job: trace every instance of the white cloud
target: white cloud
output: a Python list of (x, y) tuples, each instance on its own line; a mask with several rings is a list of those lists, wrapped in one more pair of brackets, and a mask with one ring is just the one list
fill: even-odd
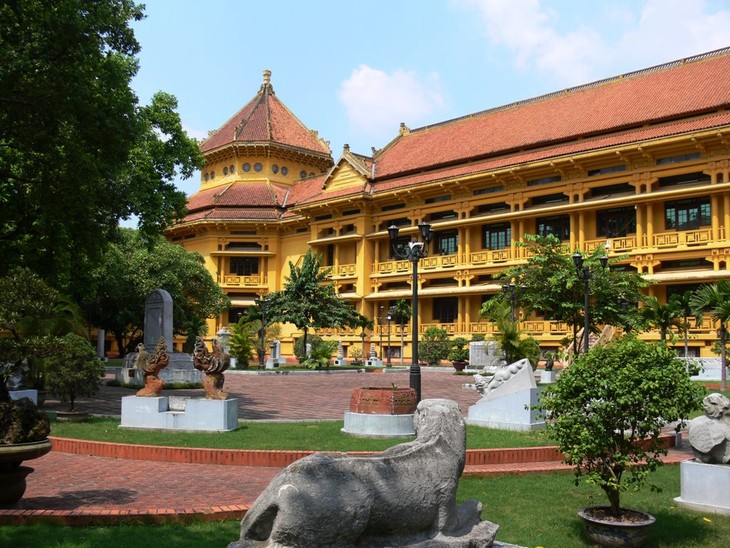
[[(515, 68), (523, 72), (536, 70), (538, 76), (562, 88), (724, 47), (730, 46), (730, 10), (714, 10), (706, 0), (651, 0), (614, 4), (607, 2), (591, 2), (591, 18), (576, 24), (570, 6), (531, 0), (455, 0), (458, 4), (474, 8), (479, 12), (484, 28), (484, 33), (491, 44), (504, 47), (513, 54)], [(560, 31), (560, 24), (565, 22), (566, 30)]]
[(412, 71), (396, 70), (392, 74), (360, 64), (340, 86), (338, 96), (346, 109), (348, 120), (353, 129), (379, 139), (396, 137), (400, 122), (404, 122), (412, 128), (429, 121), (445, 107), (445, 101), (440, 91), (440, 82), (437, 74), (421, 77)]

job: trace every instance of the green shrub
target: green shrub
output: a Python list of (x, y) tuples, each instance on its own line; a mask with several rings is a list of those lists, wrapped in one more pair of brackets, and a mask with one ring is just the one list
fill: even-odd
[(419, 361), (424, 361), (430, 365), (438, 365), (441, 360), (447, 359), (451, 346), (448, 334), (445, 329), (434, 327), (428, 327), (424, 333), (423, 341), (420, 343), (418, 356)]
[[(304, 344), (304, 339), (305, 338), (301, 337), (296, 340), (294, 346), (294, 354), (300, 363), (306, 358), (306, 350)], [(312, 349), (322, 342), (322, 338), (320, 336), (312, 334), (307, 334), (307, 344), (310, 344)]]
[(76, 397), (84, 395), (89, 396), (94, 394), (98, 391), (101, 380), (105, 373), (105, 367), (97, 358), (95, 349), (88, 340), (72, 333), (70, 333), (59, 339), (57, 348), (52, 356), (46, 360), (46, 386), (49, 391), (59, 396), (63, 402), (69, 401), (71, 411), (73, 411)]
[(618, 516), (620, 509), (620, 494), (631, 486), (638, 488), (646, 482), (647, 475), (661, 464), (661, 456), (666, 454), (659, 437), (663, 425), (688, 418), (691, 412), (700, 406), (705, 389), (690, 382), (684, 362), (667, 346), (642, 342), (631, 335), (604, 346), (597, 346), (578, 358), (559, 378), (558, 382), (548, 386), (543, 393), (540, 406), (547, 418), (549, 433), (566, 457), (566, 462), (575, 467), (576, 485), (581, 481), (599, 486), (608, 497), (612, 512)]

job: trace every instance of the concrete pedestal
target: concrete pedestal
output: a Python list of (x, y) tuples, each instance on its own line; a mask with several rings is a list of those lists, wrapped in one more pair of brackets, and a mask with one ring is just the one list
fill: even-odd
[(415, 431), (413, 422), (414, 414), (409, 414), (392, 415), (390, 414), (370, 414), (349, 412), (345, 412), (343, 432), (356, 436), (371, 437), (400, 437), (415, 436)]
[[(224, 400), (210, 400), (203, 398), (189, 398), (185, 403), (183, 411), (170, 409), (169, 398), (165, 396), (155, 397), (147, 397), (127, 396), (122, 399), (122, 413), (121, 428), (153, 429), (191, 431), (231, 431), (238, 428), (238, 403), (236, 398)], [(177, 410), (181, 407), (176, 405)]]
[(474, 425), (505, 430), (529, 431), (545, 429), (545, 421), (538, 418), (539, 412), (531, 407), (538, 404), (538, 389), (530, 388), (491, 399), (483, 398), (474, 405), (469, 407), (466, 423)]
[(707, 513), (712, 513), (724, 515), (730, 515), (730, 465), (710, 464), (701, 463), (694, 460), (688, 460), (680, 463), (680, 496), (674, 499), (678, 506)]
[(553, 370), (549, 371), (542, 370), (540, 376), (540, 382), (543, 383), (554, 383), (556, 380), (556, 371)]

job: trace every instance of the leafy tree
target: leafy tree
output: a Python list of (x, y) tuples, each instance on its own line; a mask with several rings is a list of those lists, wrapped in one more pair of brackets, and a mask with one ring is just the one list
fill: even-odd
[(354, 327), (358, 320), (358, 314), (348, 303), (337, 296), (333, 284), (326, 281), (331, 269), (329, 268), (321, 269), (321, 257), (309, 249), (303, 258), (301, 268), (289, 261), (290, 275), (286, 277), (283, 290), (269, 293), (267, 316), (271, 316), (272, 322), (291, 323), (304, 332), (303, 343), (306, 347), (308, 331), (316, 328)]
[(47, 378), (47, 388), (53, 393), (59, 395), (62, 401), (69, 401), (70, 410), (74, 411), (76, 398), (83, 395), (90, 396), (97, 392), (102, 378), (105, 372), (104, 366), (98, 359), (94, 348), (88, 340), (73, 333), (69, 333), (58, 340), (58, 344), (53, 353), (47, 360), (46, 364)]
[[(500, 278), (514, 281), (522, 287), (520, 303), (525, 312), (540, 311), (546, 319), (564, 322), (573, 327), (574, 343), (578, 329), (584, 325), (584, 302), (585, 284), (579, 279), (569, 248), (553, 235), (541, 236), (526, 234), (525, 241), (517, 244), (530, 250), (530, 256), (526, 264), (513, 267), (500, 274)], [(593, 300), (590, 311), (590, 331), (597, 332), (597, 326), (608, 324), (630, 329), (642, 326), (642, 319), (637, 308), (626, 310), (621, 307), (620, 302), (639, 303), (644, 299), (641, 289), (649, 283), (636, 273), (609, 268), (622, 257), (609, 260), (609, 267), (605, 269), (600, 267), (599, 257), (605, 252), (602, 248), (598, 248), (584, 258), (584, 264), (591, 269), (592, 277), (589, 287)]]
[(208, 325), (206, 320), (196, 316), (192, 316), (186, 323), (183, 328), (185, 332), (186, 340), (184, 344), (184, 351), (188, 353), (193, 353), (195, 342), (198, 336), (205, 336), (208, 332)]
[(451, 343), (447, 331), (441, 328), (435, 327), (430, 327), (425, 330), (423, 338), (419, 346), (419, 352), (418, 361), (424, 361), (429, 365), (439, 365), (440, 361), (447, 359), (451, 348)]
[(144, 320), (144, 307), (147, 296), (156, 289), (162, 288), (169, 292), (173, 300), (173, 329), (177, 333), (185, 336), (195, 318), (212, 318), (229, 307), (230, 301), (205, 268), (202, 257), (160, 237), (154, 240), (150, 247), (143, 241), (138, 231), (131, 229), (120, 229), (118, 241), (111, 244), (96, 268), (91, 271), (89, 284), (81, 303), (89, 322), (106, 330), (114, 335), (120, 350), (131, 353), (141, 340)]
[(620, 516), (620, 495), (632, 485), (637, 488), (646, 482), (648, 474), (661, 464), (661, 456), (667, 454), (659, 437), (663, 426), (671, 422), (687, 419), (692, 411), (699, 408), (705, 390), (691, 382), (682, 362), (668, 346), (646, 343), (630, 335), (603, 346), (596, 346), (580, 357), (558, 377), (558, 382), (548, 386), (542, 394), (540, 406), (548, 418), (548, 429), (568, 463), (574, 467), (576, 485), (582, 480), (599, 487), (607, 494), (612, 514)]
[(412, 315), (412, 312), (410, 304), (406, 299), (399, 299), (392, 308), (393, 308), (393, 316), (397, 324), (399, 324), (401, 328), (400, 332), (401, 334), (401, 365), (404, 365), (404, 331), (405, 325), (409, 322)]
[(714, 321), (719, 321), (720, 327), (718, 331), (721, 361), (721, 391), (727, 391), (727, 352), (726, 347), (728, 340), (728, 329), (727, 324), (730, 319), (730, 280), (720, 280), (716, 284), (700, 286), (689, 298), (689, 305), (696, 317), (698, 325), (702, 324), (704, 312), (708, 312)]
[(305, 341), (304, 337), (297, 338), (294, 345), (294, 354), (301, 363), (307, 358), (306, 345), (309, 344), (312, 349), (317, 346), (321, 344), (323, 340), (320, 336), (312, 334)]
[(249, 365), (254, 353), (255, 344), (253, 339), (256, 326), (247, 321), (245, 317), (241, 317), (239, 321), (231, 326), (231, 336), (229, 341), (230, 347), (230, 355), (238, 359), (238, 366), (244, 367)]
[[(99, 0), (94, 2), (19, 0), (0, 5), (0, 164), (0, 253), (37, 272), (54, 286), (72, 294), (82, 291), (86, 283), (84, 272), (95, 263), (121, 219), (138, 214), (143, 233), (148, 237), (160, 233), (167, 223), (184, 213), (186, 197), (170, 183), (176, 173), (188, 178), (203, 161), (195, 141), (187, 137), (180, 124), (175, 97), (160, 92), (147, 106), (141, 106), (130, 85), (138, 69), (137, 55), (140, 48), (129, 23), (143, 19), (143, 7), (130, 0)], [(6, 272), (11, 263), (0, 265), (0, 273)]]
[(658, 328), (660, 332), (660, 341), (666, 344), (667, 335), (671, 335), (672, 327), (682, 330), (682, 321), (683, 311), (680, 304), (675, 300), (671, 299), (662, 305), (656, 297), (651, 296), (646, 298), (641, 313), (650, 328)]

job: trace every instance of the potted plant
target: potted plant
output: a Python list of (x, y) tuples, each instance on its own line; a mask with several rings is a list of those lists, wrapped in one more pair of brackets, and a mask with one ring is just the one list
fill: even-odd
[(451, 361), (454, 367), (457, 371), (462, 371), (467, 365), (469, 358), (468, 340), (463, 337), (454, 337), (451, 342), (451, 348), (447, 359)]
[(441, 360), (447, 359), (450, 348), (450, 344), (447, 331), (444, 329), (436, 327), (430, 327), (425, 330), (422, 342), (420, 342), (418, 359), (420, 363), (425, 361), (429, 366), (436, 366), (440, 364)]
[(236, 367), (247, 369), (253, 357), (253, 344), (254, 328), (242, 317), (238, 322), (230, 326), (230, 330), (231, 334), (229, 339), (230, 357), (236, 360)]
[(662, 464), (661, 457), (667, 453), (659, 433), (667, 423), (684, 420), (700, 403), (705, 390), (691, 382), (682, 361), (666, 345), (646, 343), (628, 335), (605, 346), (596, 346), (565, 370), (557, 382), (545, 388), (539, 406), (545, 414), (550, 434), (557, 442), (566, 462), (574, 467), (576, 484), (581, 481), (601, 487), (608, 499), (609, 505), (582, 509), (578, 513), (583, 518), (586, 534), (591, 541), (606, 546), (611, 546), (617, 535), (622, 539), (620, 546), (639, 546), (647, 537), (647, 526), (655, 521), (651, 515), (621, 507), (620, 495), (630, 487), (638, 488), (645, 484), (648, 474)]
[(46, 383), (49, 391), (59, 396), (62, 402), (69, 402), (68, 412), (58, 412), (58, 420), (82, 420), (88, 416), (85, 412), (77, 412), (75, 408), (76, 398), (83, 395), (90, 396), (98, 391), (100, 382), (105, 372), (104, 366), (98, 359), (94, 348), (88, 340), (73, 333), (69, 333), (58, 340), (58, 345), (52, 356), (47, 359), (46, 368)]

